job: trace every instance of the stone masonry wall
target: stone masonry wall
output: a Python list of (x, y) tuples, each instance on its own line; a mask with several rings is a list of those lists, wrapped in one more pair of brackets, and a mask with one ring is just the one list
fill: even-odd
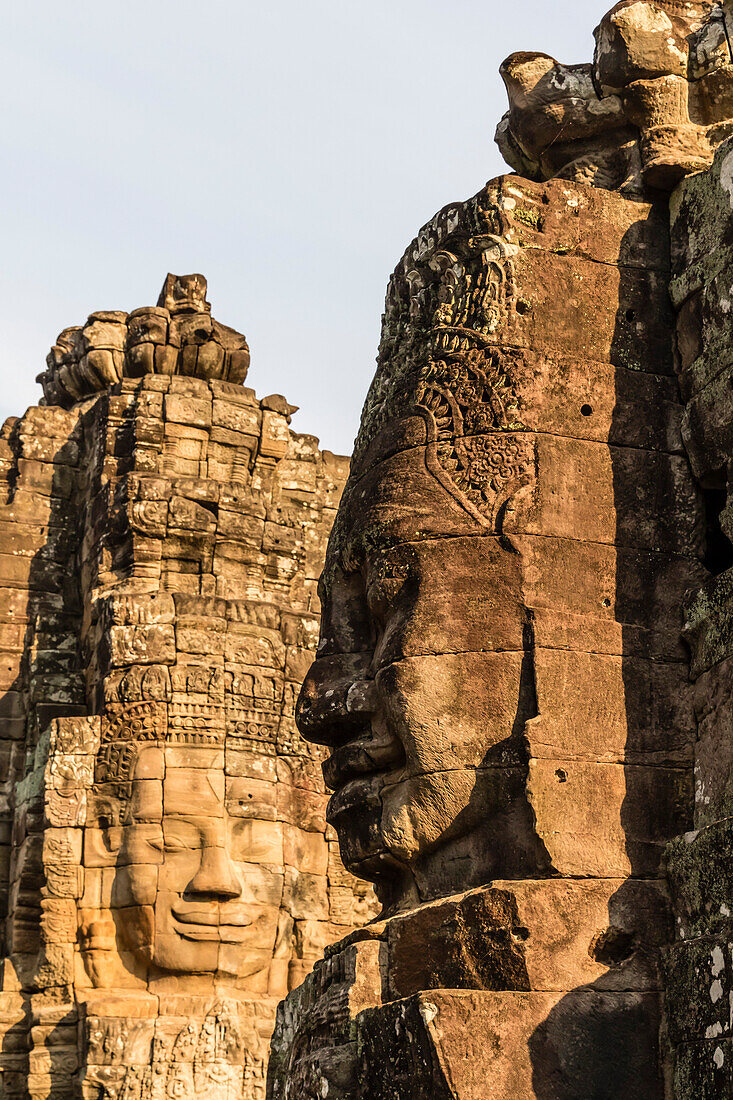
[(374, 912), (370, 888), (347, 876), (326, 821), (320, 750), (304, 743), (294, 727), (293, 704), (315, 648), (319, 618), (316, 586), (326, 539), (349, 465), (347, 460), (319, 450), (317, 439), (290, 430), (291, 406), (279, 395), (263, 399), (242, 386), (249, 359), (245, 338), (211, 320), (203, 278), (168, 279), (158, 306), (131, 313), (94, 313), (85, 327), (64, 331), (41, 378), (48, 403), (4, 424), (0, 442), (0, 677), (0, 766), (2, 774), (0, 896), (7, 899), (0, 999), (0, 1093), (9, 1098), (194, 1096), (255, 1098), (262, 1095), (276, 1001), (299, 983), (326, 946)]
[(674, 1100), (733, 1097), (733, 1020), (731, 1013), (733, 982), (733, 882), (730, 871), (733, 811), (733, 755), (731, 729), (733, 714), (733, 638), (731, 615), (733, 576), (733, 513), (731, 509), (731, 481), (733, 453), (733, 346), (730, 333), (731, 289), (733, 285), (733, 143), (727, 142), (719, 149), (712, 168), (686, 181), (672, 197), (673, 278), (671, 288), (677, 311), (678, 372), (685, 405), (684, 437), (694, 472), (705, 494), (707, 509), (709, 581), (688, 594), (685, 634), (690, 650), (697, 730), (695, 750), (695, 828), (671, 846), (668, 862), (677, 920), (677, 942), (667, 955), (666, 970), (669, 1039), (674, 1052)]

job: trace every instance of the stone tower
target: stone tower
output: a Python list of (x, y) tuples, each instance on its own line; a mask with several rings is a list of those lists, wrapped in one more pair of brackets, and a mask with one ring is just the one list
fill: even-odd
[(168, 277), (156, 307), (92, 314), (84, 326), (64, 330), (48, 357), (43, 404), (4, 424), (0, 443), (1, 475), (2, 801), (3, 966), (0, 999), (0, 1093), (9, 1098), (195, 1096), (250, 1100), (263, 1096), (268, 1044), (277, 1000), (298, 984), (327, 944), (373, 913), (369, 889), (347, 876), (326, 820), (320, 752), (303, 742), (293, 724), (294, 703), (319, 631), (316, 579), (349, 463), (289, 428), (293, 408), (280, 395), (259, 400), (244, 383), (250, 358), (245, 338), (212, 318), (203, 276)]
[(332, 947), (281, 1007), (271, 1049), (269, 1100), (728, 1100), (733, 1094), (731, 1018), (731, 598), (732, 584), (731, 242), (733, 238), (733, 19), (729, 3), (622, 0), (600, 21), (593, 64), (565, 66), (543, 53), (516, 53), (501, 66), (510, 104), (496, 138), (517, 175), (492, 180), (472, 198), (446, 205), (409, 244), (389, 283), (377, 366), (326, 558), (320, 645), (298, 701), (298, 726), (309, 741), (328, 746), (329, 812), (348, 868), (376, 883), (381, 918)]

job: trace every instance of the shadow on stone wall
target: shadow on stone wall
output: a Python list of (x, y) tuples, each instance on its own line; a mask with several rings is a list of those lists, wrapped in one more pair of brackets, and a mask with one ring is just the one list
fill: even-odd
[[(630, 547), (617, 553), (615, 619), (622, 627), (622, 674), (628, 735), (624, 768), (625, 794), (620, 813), (630, 874), (608, 902), (608, 930), (590, 947), (596, 960), (610, 967), (604, 976), (565, 995), (529, 1039), (536, 1100), (660, 1100), (664, 1095), (664, 1053), (661, 1045), (662, 999), (658, 960), (659, 947), (672, 939), (673, 927), (660, 865), (666, 840), (692, 827), (691, 742), (688, 735), (686, 753), (674, 723), (685, 707), (680, 697), (674, 698), (673, 676), (661, 676), (664, 652), (679, 666), (686, 658), (678, 639), (685, 582), (684, 568), (665, 568), (664, 550), (674, 542), (677, 485), (668, 464), (658, 463), (661, 479), (652, 496), (658, 511), (654, 517), (640, 515), (638, 484), (625, 442), (634, 386), (633, 374), (621, 364), (629, 363), (630, 327), (637, 323), (638, 291), (634, 294), (635, 269), (621, 266), (621, 284), (611, 360), (614, 365), (616, 394), (611, 441), (620, 445), (612, 451), (613, 486), (618, 540), (643, 527), (662, 536), (661, 553), (640, 554)], [(653, 354), (636, 343), (636, 369), (649, 370)], [(634, 255), (633, 230), (624, 241), (621, 254)], [(672, 350), (660, 371), (672, 372)], [(673, 330), (672, 307), (668, 307), (670, 342)], [(693, 555), (701, 548), (692, 546), (677, 551)], [(638, 657), (642, 646), (655, 661)], [(647, 754), (651, 768), (640, 763)]]
[(1, 1095), (9, 1100), (48, 1095), (73, 1095), (72, 1079), (78, 1068), (77, 1017), (72, 986), (73, 974), (48, 945), (60, 935), (69, 943), (68, 962), (76, 930), (76, 892), (71, 881), (47, 880), (43, 857), (44, 831), (49, 825), (45, 798), (43, 737), (53, 719), (86, 714), (82, 628), (80, 537), (84, 515), (77, 493), (85, 416), (42, 407), (30, 409), (24, 418), (7, 420), (0, 435), (5, 444), (0, 506), (6, 544), (0, 571), (5, 623), (23, 629), (22, 638), (5, 667), (16, 674), (0, 699), (0, 721), (6, 765), (3, 827), (7, 831), (8, 849), (1, 882), (3, 985), (0, 995)]

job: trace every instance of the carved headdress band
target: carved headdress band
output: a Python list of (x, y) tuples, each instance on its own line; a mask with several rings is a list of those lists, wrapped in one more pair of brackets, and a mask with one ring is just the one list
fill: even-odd
[(481, 196), (462, 206), (448, 209), (423, 230), (395, 273), (388, 293), (380, 367), (366, 404), (354, 460), (355, 468), (387, 421), (416, 415), (425, 422), (426, 467), (452, 498), (484, 528), (498, 531), (506, 504), (529, 479), (534, 461), (533, 443), (519, 419), (515, 389), (507, 357), (497, 346), (497, 336), (516, 297), (512, 259), (518, 248), (502, 235), (508, 221), (500, 203), (481, 204)]
[(224, 708), (222, 704), (177, 703), (155, 700), (143, 700), (110, 707), (103, 720), (101, 748), (96, 761), (95, 781), (129, 784), (137, 757), (142, 747), (149, 745), (186, 745), (198, 747), (223, 747), (225, 742)]

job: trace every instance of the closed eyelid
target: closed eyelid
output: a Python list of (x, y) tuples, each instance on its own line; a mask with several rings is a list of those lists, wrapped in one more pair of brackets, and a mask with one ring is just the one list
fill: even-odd
[(182, 820), (183, 821), (167, 822), (164, 823), (162, 838), (164, 843), (173, 842), (190, 843), (188, 842), (198, 843), (204, 839), (204, 834), (200, 827), (193, 822)]
[(373, 570), (366, 581), (366, 592), (383, 587), (391, 588), (403, 585), (408, 578), (409, 572), (407, 568), (403, 569), (391, 569), (387, 571), (383, 569), (379, 571)]
[(368, 581), (366, 591), (368, 605), (381, 601), (392, 601), (402, 590), (409, 576), (408, 571), (402, 572), (393, 572), (388, 575), (380, 574)]
[(189, 840), (194, 838), (190, 837), (171, 836), (168, 832), (168, 835), (163, 838), (163, 848), (173, 848), (177, 847), (184, 848), (190, 848)]

